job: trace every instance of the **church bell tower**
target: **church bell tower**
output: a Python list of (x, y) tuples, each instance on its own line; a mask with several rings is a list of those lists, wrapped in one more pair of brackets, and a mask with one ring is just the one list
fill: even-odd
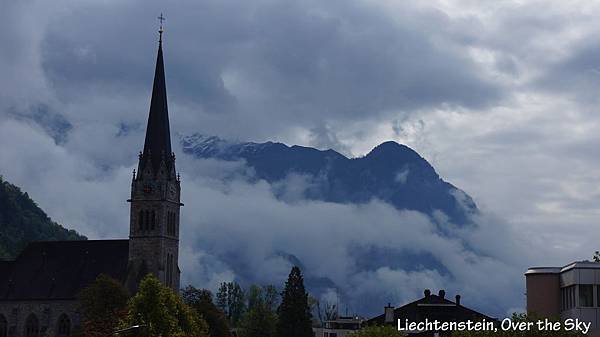
[(134, 171), (131, 188), (130, 215), (129, 253), (127, 287), (134, 292), (140, 280), (148, 273), (152, 273), (165, 285), (178, 292), (180, 283), (180, 271), (178, 266), (180, 209), (183, 205), (180, 201), (180, 180), (175, 168), (175, 156), (171, 148), (170, 132), (162, 48), (163, 18), (161, 13), (161, 25), (159, 31), (159, 44), (148, 120), (143, 151), (139, 153), (138, 174)]

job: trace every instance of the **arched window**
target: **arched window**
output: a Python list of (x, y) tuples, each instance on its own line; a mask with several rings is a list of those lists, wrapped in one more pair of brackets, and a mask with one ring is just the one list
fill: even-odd
[(25, 337), (39, 337), (39, 331), (40, 333), (39, 326), (39, 322), (37, 318), (34, 314), (30, 314), (27, 319), (26, 321), (25, 330)]
[(148, 230), (150, 226), (150, 213), (147, 209), (145, 212), (145, 230)]
[(151, 229), (154, 230), (155, 228), (156, 218), (156, 214), (154, 210), (152, 210), (151, 215)]
[(140, 209), (138, 216), (138, 225), (140, 230), (143, 230), (143, 218), (144, 212), (141, 210)]
[(7, 332), (8, 326), (7, 321), (5, 317), (1, 314), (0, 315), (0, 337), (7, 337), (8, 331)]
[(169, 210), (167, 213), (167, 235), (170, 235), (171, 233), (171, 213)]
[(167, 286), (171, 286), (172, 284), (172, 276), (173, 264), (172, 266), (173, 261), (172, 256), (171, 254), (167, 254), (167, 281), (166, 279)]
[(63, 314), (59, 317), (58, 321), (57, 332), (57, 337), (69, 337), (71, 333), (71, 322), (67, 315)]
[(173, 212), (171, 212), (171, 235), (174, 235), (175, 233), (175, 213)]
[(176, 236), (177, 236), (178, 230), (178, 222), (177, 213), (174, 213), (173, 216), (173, 235)]

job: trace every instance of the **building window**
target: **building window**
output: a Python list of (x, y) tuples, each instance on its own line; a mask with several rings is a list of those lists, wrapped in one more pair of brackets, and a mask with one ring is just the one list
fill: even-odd
[(4, 316), (0, 314), (0, 337), (7, 337), (7, 332), (8, 334), (7, 328), (8, 330), (8, 325), (6, 320)]
[(171, 233), (171, 212), (167, 212), (167, 235), (170, 235)]
[(167, 278), (166, 282), (167, 286), (171, 286), (172, 284), (172, 279), (173, 265), (173, 261), (172, 254), (167, 254), (167, 273), (166, 278)]
[(171, 212), (169, 212), (167, 216), (167, 224), (168, 222), (167, 229), (167, 234), (170, 235), (175, 235), (175, 213)]
[(25, 337), (39, 337), (39, 322), (37, 318), (34, 314), (30, 314), (27, 319), (26, 321), (25, 330)]
[(143, 217), (144, 213), (142, 210), (140, 210), (138, 216), (138, 222), (139, 230), (143, 230), (143, 223), (144, 221)]
[(145, 213), (145, 230), (149, 230), (150, 226), (150, 211), (146, 210)]
[(156, 214), (154, 210), (152, 210), (151, 215), (151, 230), (154, 230), (155, 228), (156, 218)]
[(167, 256), (167, 271), (166, 282), (167, 286), (173, 286), (174, 284), (174, 274), (176, 266), (174, 258), (174, 256), (172, 253), (168, 253)]
[(579, 306), (582, 307), (592, 307), (593, 305), (593, 285), (586, 285), (580, 284), (579, 287)]
[(561, 311), (569, 310), (570, 309), (574, 307), (575, 307), (575, 286), (573, 285), (574, 286), (570, 286), (562, 288), (561, 289)]
[(71, 332), (71, 324), (70, 320), (66, 314), (62, 314), (59, 318), (58, 322), (57, 333), (57, 337), (69, 337)]
[(177, 222), (176, 213), (174, 212), (169, 211), (167, 214), (167, 235), (176, 236), (177, 230)]

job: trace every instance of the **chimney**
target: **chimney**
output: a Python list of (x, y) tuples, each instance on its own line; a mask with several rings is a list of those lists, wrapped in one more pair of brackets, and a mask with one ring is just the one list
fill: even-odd
[(445, 295), (445, 290), (439, 290), (438, 295), (440, 298), (444, 299)]
[(429, 289), (425, 289), (424, 291), (424, 295), (426, 299), (427, 298), (431, 295), (431, 291)]
[(461, 302), (461, 297), (458, 293), (455, 297), (455, 302), (458, 307), (461, 304), (460, 300)]
[(395, 320), (394, 313), (394, 309), (389, 302), (388, 304), (385, 308), (384, 306), (384, 315), (385, 313), (384, 323), (386, 324), (390, 323), (394, 323), (394, 318)]

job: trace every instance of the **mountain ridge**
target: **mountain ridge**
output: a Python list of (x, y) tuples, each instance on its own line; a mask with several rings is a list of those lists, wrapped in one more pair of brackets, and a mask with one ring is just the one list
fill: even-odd
[(229, 141), (218, 137), (195, 134), (181, 139), (184, 153), (188, 154), (200, 159), (215, 159), (229, 161), (241, 160), (254, 169), (256, 179), (263, 179), (270, 183), (283, 181), (291, 174), (307, 175), (311, 180), (313, 187), (306, 191), (304, 196), (308, 199), (344, 203), (366, 203), (375, 198), (389, 203), (398, 209), (416, 210), (432, 216), (438, 211), (444, 212), (450, 222), (459, 225), (471, 224), (471, 216), (479, 211), (476, 204), (468, 194), (442, 179), (430, 163), (408, 146), (391, 141), (381, 143), (364, 156), (349, 158), (334, 150), (321, 150), (310, 147), (267, 141), (262, 143)]

